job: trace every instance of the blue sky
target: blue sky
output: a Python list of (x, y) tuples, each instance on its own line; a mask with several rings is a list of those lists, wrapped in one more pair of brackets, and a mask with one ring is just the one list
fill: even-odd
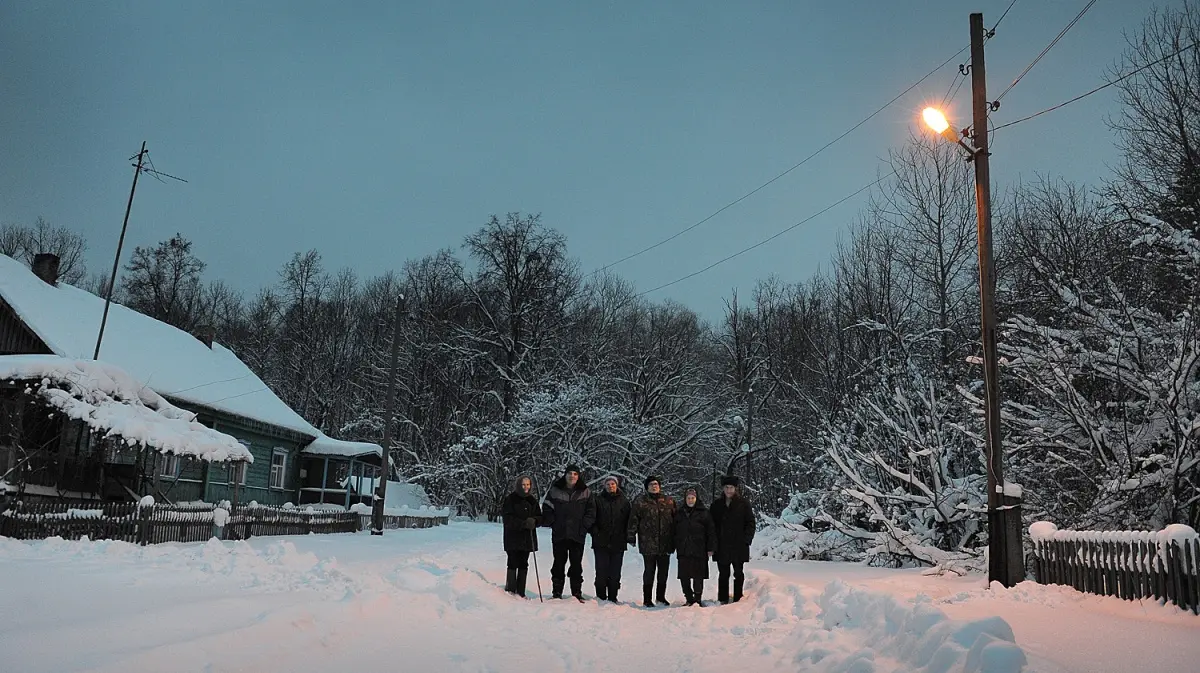
[[(968, 42), (968, 13), (981, 10), (991, 26), (1010, 0), (903, 2), (353, 2), (164, 2), (6, 2), (0, 11), (0, 222), (31, 222), (39, 215), (87, 235), (92, 269), (111, 264), (132, 172), (127, 160), (146, 139), (157, 169), (187, 178), (188, 184), (140, 182), (125, 252), (182, 231), (209, 266), (208, 274), (249, 293), (270, 282), (293, 252), (317, 248), (330, 269), (350, 266), (366, 277), (443, 248), (456, 248), (493, 213), (534, 212), (563, 233), (584, 271), (604, 265), (694, 223), (800, 160), (885, 102)], [(944, 95), (965, 55), (809, 164), (685, 236), (614, 269), (644, 290), (678, 278), (818, 211), (874, 179), (889, 148), (903, 143), (925, 101)], [(1114, 88), (1072, 106), (996, 134), (992, 174), (999, 188), (1040, 173), (1097, 184), (1119, 158), (1104, 119), (1116, 110)], [(1033, 112), (1095, 87), (1123, 50), (1122, 31), (1137, 29), (1151, 3), (1104, 0), (1005, 99), (996, 123)], [(733, 287), (748, 295), (756, 280), (775, 273), (789, 282), (806, 278), (828, 260), (839, 233), (853, 220), (865, 194), (751, 253), (649, 297), (677, 299), (714, 319)], [(1085, 0), (1018, 0), (988, 48), (989, 88), (998, 94), (1084, 5)], [(967, 116), (969, 87), (963, 87), (956, 110)]]

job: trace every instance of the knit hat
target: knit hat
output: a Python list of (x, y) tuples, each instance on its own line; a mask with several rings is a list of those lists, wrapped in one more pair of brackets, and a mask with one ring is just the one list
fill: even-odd
[(694, 493), (699, 498), (699, 492), (698, 488), (694, 487), (689, 487), (685, 489), (684, 494), (685, 498), (688, 493)]
[(729, 475), (722, 478), (722, 486), (739, 486), (739, 478), (733, 475)]
[(567, 465), (564, 470), (564, 473), (574, 472), (578, 474), (583, 472), (578, 465), (573, 463)]
[(645, 478), (644, 484), (644, 488), (648, 488), (651, 482), (657, 482), (661, 485), (662, 481), (660, 477), (655, 475), (651, 475)]
[(605, 485), (610, 481), (616, 482), (619, 487), (621, 481), (614, 475), (609, 475), (604, 478), (603, 482)]

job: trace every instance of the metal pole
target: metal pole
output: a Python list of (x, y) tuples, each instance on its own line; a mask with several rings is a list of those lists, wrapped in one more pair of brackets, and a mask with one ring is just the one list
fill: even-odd
[(105, 302), (102, 319), (94, 352), (93, 360), (98, 360), (111, 302), (112, 295), (115, 289), (115, 282), (127, 227), (138, 179), (143, 167), (143, 163), (146, 153), (146, 143), (144, 140), (137, 157), (137, 161), (131, 189), (123, 221), (122, 227), (111, 273), (109, 286), (105, 294)]
[(400, 294), (396, 305), (390, 357), (389, 380), (385, 404), (384, 432), (382, 442), (381, 470), (372, 510), (372, 535), (382, 535), (384, 526), (384, 507), (387, 481), (390, 471), (390, 452), (392, 420), (394, 413), (395, 394), (400, 334), (404, 314), (405, 300), (404, 294)]
[(993, 263), (988, 125), (989, 102), (987, 98), (984, 47), (986, 35), (982, 13), (971, 13), (970, 19), (973, 130), (974, 158), (978, 228), (978, 255), (980, 282), (981, 322), (985, 394), (986, 455), (987, 463), (987, 500), (989, 531), (989, 582), (997, 581), (1008, 588), (1021, 578), (1013, 578), (1015, 568), (1011, 567), (1011, 546), (1020, 544), (1020, 539), (1010, 541), (1006, 523), (1009, 510), (1003, 508), (1003, 452), (1001, 440), (995, 305), (995, 272)]

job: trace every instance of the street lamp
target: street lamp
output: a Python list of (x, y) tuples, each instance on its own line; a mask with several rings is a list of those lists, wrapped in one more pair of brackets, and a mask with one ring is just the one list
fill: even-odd
[(956, 143), (966, 151), (969, 159), (973, 159), (980, 150), (967, 144), (960, 135), (953, 130), (943, 112), (933, 107), (928, 107), (923, 110), (922, 115), (926, 125), (950, 142)]
[(982, 360), (984, 377), (987, 475), (987, 499), (989, 542), (989, 583), (996, 581), (1009, 588), (1024, 579), (1024, 563), (1021, 539), (1022, 534), (1019, 489), (1007, 489), (1003, 476), (1003, 455), (1001, 442), (995, 307), (994, 303), (995, 281), (992, 246), (989, 151), (987, 129), (990, 104), (987, 98), (984, 53), (985, 32), (982, 13), (971, 13), (970, 18), (972, 94), (972, 141), (970, 145), (953, 131), (944, 113), (932, 106), (922, 111), (924, 122), (935, 132), (966, 150), (969, 161), (973, 161), (975, 170), (981, 313)]

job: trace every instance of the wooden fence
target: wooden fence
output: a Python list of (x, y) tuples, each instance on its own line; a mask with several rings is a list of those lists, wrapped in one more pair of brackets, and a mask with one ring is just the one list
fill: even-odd
[(1156, 534), (1126, 532), (1108, 533), (1061, 531), (1039, 534), (1032, 531), (1034, 575), (1039, 583), (1070, 586), (1079, 591), (1131, 600), (1151, 598), (1165, 603), (1169, 602), (1200, 616), (1200, 541), (1194, 536), (1177, 539), (1155, 538)]
[[(436, 516), (390, 515), (384, 514), (384, 529), (429, 528), (448, 524), (449, 515)], [(372, 523), (372, 516), (368, 514), (360, 514), (360, 525), (362, 530), (370, 530)]]
[(215, 537), (223, 539), (245, 539), (260, 535), (294, 535), (356, 532), (361, 529), (359, 515), (352, 512), (242, 505), (229, 511), (210, 503), (187, 505), (156, 504), (142, 507), (137, 503), (101, 503), (75, 504), (51, 502), (24, 503), (17, 502), (0, 511), (0, 535), (17, 539), (43, 539), (57, 536), (66, 539), (109, 539), (141, 544), (169, 542), (200, 542)]

